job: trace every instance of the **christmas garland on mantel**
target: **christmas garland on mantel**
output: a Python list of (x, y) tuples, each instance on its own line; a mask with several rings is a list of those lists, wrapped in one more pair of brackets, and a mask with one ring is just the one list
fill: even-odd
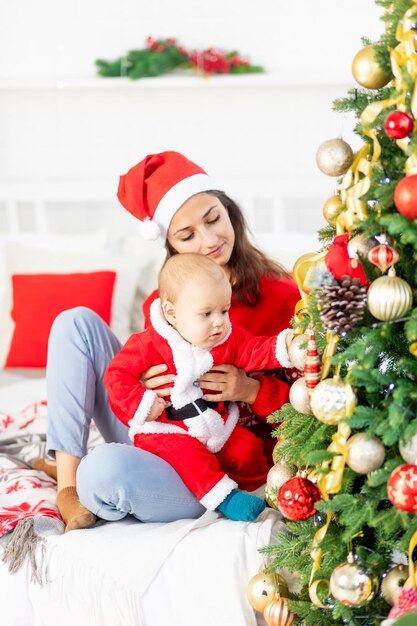
[(148, 77), (156, 77), (174, 70), (187, 70), (191, 69), (200, 74), (206, 75), (221, 74), (236, 74), (259, 73), (264, 72), (264, 67), (252, 65), (246, 57), (241, 57), (237, 51), (228, 52), (212, 47), (201, 51), (197, 50), (188, 51), (182, 46), (178, 45), (176, 39), (171, 38), (163, 39), (155, 39), (149, 36), (146, 41), (147, 47), (139, 50), (131, 50), (124, 56), (112, 61), (108, 61), (101, 59), (95, 61), (100, 77), (127, 77), (133, 80)]

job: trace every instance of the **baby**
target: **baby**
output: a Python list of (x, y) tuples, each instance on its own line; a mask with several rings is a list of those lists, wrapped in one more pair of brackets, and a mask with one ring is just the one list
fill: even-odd
[[(117, 417), (128, 426), (134, 445), (159, 456), (172, 465), (187, 486), (207, 509), (217, 509), (232, 520), (254, 521), (266, 506), (262, 499), (242, 491), (238, 487), (252, 491), (262, 484), (269, 468), (263, 453), (262, 442), (244, 427), (237, 425), (238, 411), (236, 404), (226, 402), (212, 403), (205, 401), (198, 379), (215, 365), (232, 364), (248, 372), (282, 367), (276, 353), (286, 349), (290, 335), (284, 331), (277, 337), (255, 337), (242, 328), (231, 325), (228, 313), (231, 303), (232, 290), (224, 270), (208, 257), (197, 254), (181, 254), (170, 257), (159, 274), (159, 298), (152, 303), (150, 314), (151, 326), (144, 331), (132, 336), (110, 363), (105, 375), (105, 381), (111, 407)], [(141, 376), (149, 367), (165, 363), (174, 380), (169, 403), (141, 384)]]

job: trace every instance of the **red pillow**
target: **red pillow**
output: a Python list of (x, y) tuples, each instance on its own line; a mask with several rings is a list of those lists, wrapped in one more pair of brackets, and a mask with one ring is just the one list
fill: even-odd
[(14, 331), (6, 361), (5, 367), (46, 367), (47, 346), (50, 329), (55, 318), (61, 311), (78, 306), (85, 306), (95, 311), (106, 323), (110, 323), (112, 299), (116, 274), (114, 271), (99, 271), (88, 273), (56, 274), (20, 274), (12, 276), (13, 302), (11, 316), (15, 324)]

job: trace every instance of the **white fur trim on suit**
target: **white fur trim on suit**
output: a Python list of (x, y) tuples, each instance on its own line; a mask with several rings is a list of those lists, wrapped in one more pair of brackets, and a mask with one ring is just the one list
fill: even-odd
[(207, 493), (203, 497), (200, 501), (205, 508), (209, 510), (215, 510), (218, 506), (232, 491), (238, 487), (237, 483), (228, 476), (224, 475), (216, 485)]
[(286, 344), (286, 338), (288, 334), (293, 332), (291, 328), (281, 331), (277, 337), (276, 345), (275, 350), (275, 355), (277, 359), (280, 363), (282, 367), (290, 368), (294, 367), (290, 359), (289, 358), (287, 349)]
[[(199, 386), (192, 385), (202, 375), (211, 369), (213, 365), (213, 357), (208, 349), (203, 349), (191, 344), (182, 338), (175, 328), (169, 325), (163, 314), (160, 299), (155, 299), (151, 305), (150, 310), (150, 317), (151, 323), (156, 332), (167, 341), (172, 351), (173, 359), (177, 374), (171, 392), (171, 401), (174, 408), (178, 409), (201, 398), (203, 393)], [(142, 433), (146, 432), (177, 433), (187, 434), (197, 439), (206, 446), (212, 452), (218, 452), (230, 436), (238, 420), (238, 410), (236, 404), (230, 404), (226, 422), (215, 409), (208, 408), (202, 411), (196, 406), (199, 415), (183, 421), (187, 429), (155, 422), (152, 427), (146, 422), (145, 429), (141, 428)], [(221, 343), (227, 339), (230, 334), (231, 328), (228, 335)]]
[(176, 211), (192, 196), (198, 193), (215, 190), (219, 191), (223, 189), (210, 177), (206, 174), (198, 173), (181, 180), (167, 191), (160, 201), (154, 212), (153, 221), (157, 223), (161, 232), (161, 236), (158, 241), (164, 246), (169, 225)]
[(149, 414), (153, 404), (157, 396), (156, 392), (152, 390), (146, 390), (142, 397), (142, 399), (133, 417), (128, 424), (130, 428), (129, 431), (129, 437), (133, 440), (134, 436), (139, 432), (141, 432), (140, 428), (145, 422)]

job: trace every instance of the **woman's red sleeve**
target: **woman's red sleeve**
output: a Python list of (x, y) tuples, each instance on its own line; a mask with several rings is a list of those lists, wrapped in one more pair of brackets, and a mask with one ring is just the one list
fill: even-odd
[(289, 401), (289, 385), (285, 382), (271, 376), (261, 374), (256, 376), (256, 379), (260, 381), (261, 385), (257, 396), (254, 403), (251, 406), (252, 411), (258, 418), (266, 417), (281, 407), (281, 406)]

